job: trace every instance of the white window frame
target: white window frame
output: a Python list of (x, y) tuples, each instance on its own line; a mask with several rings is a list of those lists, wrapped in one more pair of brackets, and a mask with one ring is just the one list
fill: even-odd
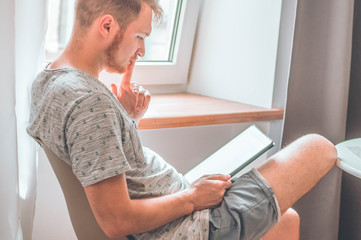
[[(180, 15), (177, 35), (176, 36), (174, 54), (172, 62), (138, 62), (136, 63), (132, 77), (132, 81), (135, 81), (140, 84), (145, 85), (181, 84), (187, 83), (189, 67), (192, 54), (193, 45), (201, 0), (183, 0)], [(116, 74), (102, 73), (101, 79), (107, 82), (113, 82), (118, 80), (116, 78), (121, 78), (120, 75)]]

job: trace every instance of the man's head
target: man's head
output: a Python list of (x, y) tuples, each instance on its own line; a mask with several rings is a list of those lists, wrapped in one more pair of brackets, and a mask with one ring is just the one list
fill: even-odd
[(83, 30), (85, 30), (91, 26), (95, 20), (97, 18), (102, 15), (109, 14), (115, 17), (121, 29), (124, 30), (128, 25), (131, 22), (138, 16), (141, 11), (144, 3), (150, 6), (154, 14), (155, 19), (160, 19), (162, 16), (162, 10), (158, 3), (158, 0), (77, 0), (75, 10), (76, 21)]
[(75, 10), (75, 30), (78, 35), (86, 37), (90, 31), (95, 30), (99, 35), (104, 37), (104, 39), (112, 37), (110, 42), (108, 42), (104, 52), (105, 56), (104, 63), (104, 67), (110, 72), (114, 72), (123, 73), (130, 60), (136, 60), (137, 57), (144, 55), (144, 38), (150, 34), (152, 20), (160, 20), (163, 13), (161, 8), (158, 3), (158, 0), (77, 0)]

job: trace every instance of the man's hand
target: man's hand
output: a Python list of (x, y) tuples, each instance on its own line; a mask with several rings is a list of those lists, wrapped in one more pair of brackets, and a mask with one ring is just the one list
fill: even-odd
[(224, 193), (225, 195), (226, 190), (232, 186), (232, 182), (230, 180), (230, 176), (220, 175), (206, 175), (193, 182), (188, 189), (190, 192), (192, 201), (194, 206), (194, 210), (200, 210), (208, 208), (213, 208), (219, 205), (223, 199)]
[(141, 86), (139, 86), (135, 83), (131, 83), (131, 79), (135, 63), (135, 61), (131, 61), (127, 67), (126, 71), (123, 76), (119, 89), (116, 88), (118, 87), (114, 84), (111, 85), (112, 91), (127, 112), (131, 118), (137, 122), (141, 119), (147, 110), (149, 105), (151, 96), (149, 92)]

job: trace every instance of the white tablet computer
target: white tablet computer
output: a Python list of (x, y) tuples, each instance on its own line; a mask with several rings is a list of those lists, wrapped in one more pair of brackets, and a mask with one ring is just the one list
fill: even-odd
[(185, 174), (187, 181), (191, 183), (200, 177), (206, 174), (222, 174), (234, 176), (245, 167), (264, 153), (269, 149), (275, 145), (271, 138), (264, 134), (259, 128), (254, 125), (252, 125), (213, 154)]

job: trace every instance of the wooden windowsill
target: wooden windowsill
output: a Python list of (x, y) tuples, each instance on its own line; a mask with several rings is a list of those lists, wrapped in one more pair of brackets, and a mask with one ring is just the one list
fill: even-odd
[(138, 128), (141, 129), (150, 129), (171, 128), (197, 126), (246, 122), (263, 121), (278, 120), (283, 119), (283, 109), (268, 109), (231, 101), (187, 93), (182, 93), (180, 94), (165, 94), (153, 95), (149, 108), (144, 117), (139, 123)]

